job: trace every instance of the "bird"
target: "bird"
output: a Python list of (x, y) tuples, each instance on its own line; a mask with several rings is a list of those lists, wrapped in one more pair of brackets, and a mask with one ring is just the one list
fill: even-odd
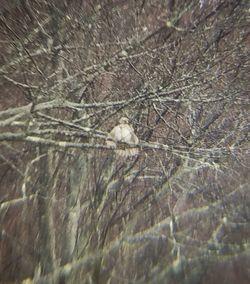
[(122, 143), (134, 144), (138, 144), (139, 140), (135, 133), (133, 128), (129, 123), (129, 119), (126, 117), (121, 117), (119, 121), (119, 124), (114, 127), (108, 135), (106, 142), (107, 147), (108, 146), (117, 148), (118, 145), (118, 148), (120, 143), (120, 149), (116, 149), (115, 151), (117, 155), (126, 158), (138, 155), (140, 153), (139, 152), (138, 148), (130, 148)]

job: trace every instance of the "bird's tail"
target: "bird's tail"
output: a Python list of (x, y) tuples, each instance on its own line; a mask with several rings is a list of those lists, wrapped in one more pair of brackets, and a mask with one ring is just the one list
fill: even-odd
[(135, 156), (139, 154), (139, 150), (136, 148), (127, 148), (129, 149), (120, 150), (122, 149), (116, 150), (116, 153), (117, 155), (125, 158)]
[(107, 141), (106, 139), (106, 145), (110, 147), (116, 147), (116, 143), (113, 141), (108, 139)]

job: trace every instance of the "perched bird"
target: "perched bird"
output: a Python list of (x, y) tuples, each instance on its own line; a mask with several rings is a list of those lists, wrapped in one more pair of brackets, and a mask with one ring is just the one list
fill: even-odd
[(122, 143), (138, 144), (139, 140), (137, 136), (135, 135), (133, 127), (129, 124), (129, 122), (128, 118), (124, 117), (123, 117), (119, 119), (119, 124), (112, 129), (107, 138), (106, 143), (109, 147), (110, 146), (117, 148), (116, 153), (118, 155), (126, 158), (132, 156), (138, 155), (139, 151), (138, 152), (138, 148), (129, 148), (128, 145)]

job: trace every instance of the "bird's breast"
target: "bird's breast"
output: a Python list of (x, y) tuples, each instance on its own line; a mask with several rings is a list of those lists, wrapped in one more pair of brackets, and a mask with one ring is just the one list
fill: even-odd
[(125, 127), (121, 133), (121, 137), (122, 135), (121, 140), (122, 142), (131, 143), (131, 133), (129, 129), (126, 128)]
[(116, 139), (116, 141), (122, 142), (131, 143), (131, 132), (130, 128), (129, 128), (125, 126), (120, 126), (118, 131), (118, 129), (117, 129), (115, 137)]

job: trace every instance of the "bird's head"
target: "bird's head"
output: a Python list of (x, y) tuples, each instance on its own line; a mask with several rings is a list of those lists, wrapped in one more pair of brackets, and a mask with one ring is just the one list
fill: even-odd
[(120, 124), (128, 124), (129, 123), (129, 119), (126, 117), (121, 117), (119, 121)]

